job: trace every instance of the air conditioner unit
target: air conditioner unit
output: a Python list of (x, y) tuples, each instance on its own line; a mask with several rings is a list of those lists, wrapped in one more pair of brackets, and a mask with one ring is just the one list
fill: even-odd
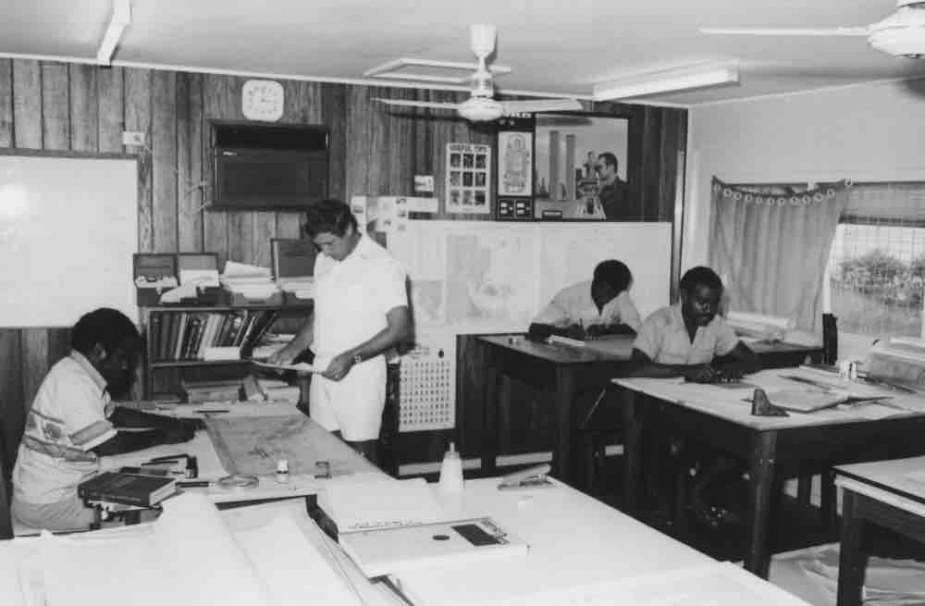
[(329, 175), (329, 131), (324, 125), (257, 125), (250, 123), (212, 122), (212, 141), (214, 176), (214, 196), (210, 208), (218, 210), (302, 210), (327, 196)]

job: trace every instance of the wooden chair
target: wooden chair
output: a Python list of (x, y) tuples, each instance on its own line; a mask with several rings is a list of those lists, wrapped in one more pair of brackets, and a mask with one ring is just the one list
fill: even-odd
[(0, 419), (0, 540), (5, 540), (13, 538), (12, 518), (10, 505), (11, 493), (11, 485), (9, 479), (11, 471), (7, 464), (4, 446), (4, 429), (2, 421)]

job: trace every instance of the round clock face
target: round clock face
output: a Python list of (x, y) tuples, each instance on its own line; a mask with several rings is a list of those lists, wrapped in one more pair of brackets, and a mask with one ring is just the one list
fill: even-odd
[(267, 80), (247, 80), (242, 89), (242, 111), (245, 117), (252, 120), (271, 121), (279, 120), (283, 113), (284, 94), (282, 85), (278, 82)]

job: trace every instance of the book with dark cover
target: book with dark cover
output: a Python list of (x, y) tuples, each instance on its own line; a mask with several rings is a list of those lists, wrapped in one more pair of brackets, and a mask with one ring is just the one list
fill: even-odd
[(176, 489), (176, 478), (108, 471), (99, 474), (79, 484), (77, 492), (79, 497), (87, 501), (99, 501), (140, 506), (151, 506), (156, 504), (174, 493)]

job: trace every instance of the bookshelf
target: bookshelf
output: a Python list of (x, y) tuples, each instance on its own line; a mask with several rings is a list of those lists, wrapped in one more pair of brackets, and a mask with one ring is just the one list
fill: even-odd
[[(144, 398), (149, 399), (162, 395), (179, 393), (181, 381), (220, 380), (242, 378), (248, 374), (247, 361), (254, 347), (267, 332), (280, 325), (285, 325), (285, 332), (295, 332), (312, 311), (312, 304), (295, 305), (199, 306), (162, 306), (141, 308), (141, 320), (145, 343), (143, 370)], [(238, 350), (240, 359), (206, 359), (212, 354)]]

